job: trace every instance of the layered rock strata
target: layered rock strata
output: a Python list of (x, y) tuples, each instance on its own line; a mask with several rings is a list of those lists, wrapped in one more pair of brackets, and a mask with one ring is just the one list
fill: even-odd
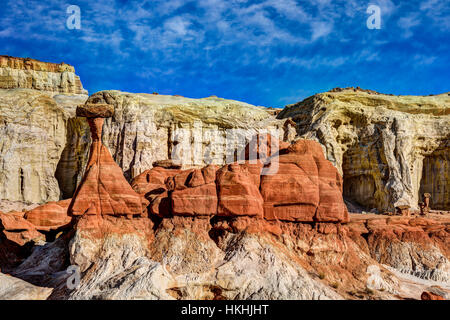
[[(177, 216), (208, 216), (229, 217), (244, 216), (262, 218), (269, 220), (277, 220), (307, 222), (319, 221), (324, 222), (348, 222), (348, 212), (342, 198), (342, 181), (338, 172), (324, 157), (321, 147), (316, 141), (298, 140), (286, 149), (281, 149), (279, 153), (268, 158), (264, 162), (256, 159), (252, 160), (248, 159), (243, 163), (231, 163), (219, 169), (212, 165), (199, 169), (184, 170), (155, 168), (144, 172), (133, 181), (132, 186), (151, 202), (149, 209), (150, 214), (163, 217)], [(272, 172), (266, 170), (272, 167)]]
[(0, 142), (0, 165), (2, 169), (0, 175), (0, 201), (5, 200), (25, 207), (31, 204), (40, 204), (50, 201), (60, 201), (60, 187), (55, 173), (68, 139), (72, 136), (68, 129), (68, 123), (75, 114), (75, 109), (78, 104), (83, 104), (88, 97), (72, 66), (65, 64), (56, 64), (41, 62), (35, 60), (0, 56), (0, 134), (2, 138)]
[(43, 62), (28, 58), (20, 58), (5, 56), (0, 56), (0, 89), (11, 89), (22, 88), (66, 94), (87, 94), (87, 91), (83, 89), (79, 76), (75, 75), (75, 70), (73, 66), (64, 63), (56, 64)]
[[(284, 141), (292, 141), (296, 134), (293, 122), (277, 120), (269, 109), (231, 100), (213, 97), (199, 99), (153, 94), (135, 94), (117, 91), (103, 91), (91, 95), (87, 103), (102, 103), (114, 106), (115, 113), (112, 118), (105, 119), (102, 141), (109, 149), (115, 161), (122, 169), (128, 181), (130, 181), (146, 170), (152, 168), (155, 162), (169, 160), (185, 169), (194, 168), (201, 168), (209, 164), (220, 166), (235, 161), (251, 138), (259, 132), (263, 133), (267, 132)], [(71, 197), (82, 176), (87, 160), (87, 146), (84, 142), (89, 136), (87, 126), (77, 120), (69, 122), (70, 139), (63, 153), (56, 174), (65, 197)]]
[(110, 117), (114, 114), (114, 110), (112, 106), (99, 104), (95, 105), (86, 104), (77, 108), (77, 116), (86, 117), (91, 130), (92, 141), (89, 159), (83, 180), (78, 187), (70, 204), (69, 209), (69, 215), (73, 216), (88, 215), (125, 215), (131, 217), (142, 214), (145, 207), (145, 200), (134, 191), (125, 179), (122, 171), (119, 166), (115, 163), (106, 147), (102, 144), (101, 137), (104, 119)]
[(326, 156), (338, 169), (343, 176), (345, 197), (368, 210), (375, 208), (380, 212), (391, 211), (398, 206), (407, 205), (416, 210), (422, 193), (431, 193), (431, 209), (448, 209), (450, 205), (450, 97), (448, 93), (432, 96), (397, 96), (381, 94), (368, 90), (348, 88), (314, 95), (296, 104), (287, 106), (277, 117), (281, 119), (289, 118), (296, 122), (299, 135), (319, 141), (325, 148)]
[[(220, 168), (211, 165), (200, 169), (183, 170), (166, 162), (138, 176), (133, 183), (134, 199), (149, 198), (148, 215), (138, 210), (128, 214), (134, 203), (126, 202), (131, 188), (123, 177), (120, 168), (111, 162), (107, 152), (101, 156), (100, 126), (99, 118), (90, 118), (94, 144), (82, 184), (70, 204), (82, 203), (83, 208), (96, 208), (95, 212), (83, 209), (76, 216), (70, 207), (66, 215), (74, 216), (68, 229), (58, 228), (64, 233), (54, 241), (35, 246), (27, 257), (17, 256), (19, 266), (7, 268), (12, 275), (46, 288), (52, 287), (50, 299), (409, 299), (420, 299), (423, 292), (437, 292), (431, 286), (421, 285), (414, 290), (392, 271), (411, 275), (443, 285), (441, 297), (447, 298), (448, 284), (448, 219), (431, 216), (427, 218), (353, 215), (350, 219), (340, 194), (339, 175), (333, 166), (328, 167), (319, 145), (313, 141), (300, 140), (265, 159), (248, 159), (243, 163), (233, 163)], [(275, 159), (289, 156), (289, 161), (307, 173), (310, 178), (299, 183), (304, 189), (297, 190), (300, 201), (306, 191), (310, 197), (318, 198), (316, 212), (311, 221), (304, 218), (311, 204), (304, 201), (282, 203), (285, 211), (277, 211), (275, 216), (266, 216), (265, 199), (258, 186), (265, 177), (262, 173), (265, 167), (274, 165)], [(58, 212), (54, 206), (64, 207), (63, 203), (49, 204), (48, 211), (42, 206), (33, 214), (27, 212), (16, 218), (20, 224), (28, 217), (38, 225), (45, 225), (51, 212)], [(78, 286), (68, 287), (69, 274), (65, 270), (70, 266), (79, 268), (80, 282)], [(101, 210), (110, 206), (112, 197), (119, 196), (123, 192), (124, 206), (117, 205), (115, 213)], [(285, 185), (278, 179), (279, 188), (291, 186), (297, 175), (287, 176), (281, 165), (277, 173), (285, 177)], [(103, 179), (89, 173), (106, 167), (116, 179)], [(87, 197), (83, 186), (97, 185), (100, 181), (105, 189), (90, 189), (91, 195)], [(0, 233), (4, 237), (6, 229), (22, 230), (13, 220)], [(10, 258), (0, 249), (0, 268), (5, 268), (3, 263)], [(100, 116), (88, 104), (89, 115)], [(2, 240), (0, 248), (4, 250), (6, 244)], [(415, 259), (408, 264), (408, 255)], [(320, 214), (322, 204), (326, 215)], [(88, 115), (80, 109), (79, 115)]]

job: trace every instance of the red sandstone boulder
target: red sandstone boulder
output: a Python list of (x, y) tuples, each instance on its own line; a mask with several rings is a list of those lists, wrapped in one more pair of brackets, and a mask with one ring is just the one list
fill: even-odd
[(178, 169), (168, 169), (161, 167), (156, 167), (145, 171), (141, 174), (133, 179), (131, 186), (137, 193), (142, 195), (159, 194), (167, 190), (165, 183), (167, 179), (172, 177), (182, 172), (182, 170)]
[[(342, 180), (337, 171), (324, 157), (320, 144), (314, 141), (306, 140), (299, 140), (286, 149), (287, 154), (282, 154), (276, 159), (271, 160), (278, 161), (278, 169), (274, 174), (262, 175), (261, 180), (261, 191), (264, 201), (264, 217), (269, 220), (280, 220), (310, 222), (314, 221), (323, 222), (348, 222), (348, 213), (342, 197)], [(265, 166), (273, 165), (273, 163)]]
[(301, 155), (290, 153), (278, 157), (278, 171), (274, 174), (261, 176), (261, 193), (264, 200), (264, 217), (269, 220), (281, 220), (310, 222), (314, 221), (314, 217), (320, 200), (319, 196), (318, 173), (318, 169), (312, 156), (308, 154)]
[(424, 291), (421, 296), (421, 300), (445, 300), (442, 296), (435, 294), (431, 292)]
[(342, 179), (336, 168), (328, 160), (322, 159), (316, 159), (316, 163), (318, 168), (319, 180), (319, 205), (316, 213), (315, 220), (317, 221), (340, 222), (347, 222), (349, 218), (347, 208), (342, 198), (343, 183)]
[(244, 164), (239, 164), (235, 163), (224, 166), (218, 171), (217, 178), (217, 186), (219, 199), (217, 216), (254, 216), (263, 217), (263, 199), (259, 191), (261, 164), (251, 164), (248, 162)]
[(67, 212), (72, 199), (68, 199), (57, 202), (50, 202), (36, 208), (30, 211), (26, 212), (24, 218), (35, 226), (37, 230), (48, 231), (55, 230), (68, 224), (71, 222), (71, 218)]
[(168, 188), (174, 188), (170, 195), (172, 206), (172, 211), (173, 215), (186, 216), (211, 216), (217, 214), (217, 203), (218, 201), (215, 181), (217, 166), (210, 165), (201, 169), (197, 169), (187, 170), (180, 173), (169, 179), (168, 184)]
[(162, 167), (155, 167), (145, 171), (134, 179), (131, 184), (133, 189), (138, 193), (145, 197), (150, 203), (148, 210), (150, 214), (156, 215), (162, 217), (172, 215), (171, 201), (168, 192), (168, 187), (165, 182), (167, 181), (183, 171), (179, 169), (169, 169)]
[(21, 246), (22, 246), (31, 241), (45, 240), (44, 235), (40, 233), (36, 230), (35, 226), (23, 218), (20, 213), (0, 213), (0, 232), (9, 240)]

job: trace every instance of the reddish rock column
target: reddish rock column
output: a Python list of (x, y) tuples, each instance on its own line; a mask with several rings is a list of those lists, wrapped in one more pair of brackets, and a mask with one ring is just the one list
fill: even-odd
[(423, 202), (425, 206), (424, 210), (425, 212), (429, 212), (430, 208), (430, 202), (431, 194), (427, 193), (424, 193), (423, 196)]
[(87, 104), (77, 108), (77, 116), (86, 117), (90, 126), (92, 141), (89, 159), (83, 179), (76, 191), (69, 208), (69, 215), (111, 215), (118, 216), (125, 215), (130, 218), (134, 216), (141, 216), (144, 211), (147, 204), (146, 200), (134, 191), (126, 180), (120, 167), (115, 163), (106, 147), (102, 144), (101, 137), (104, 118), (112, 117), (114, 110), (113, 106), (104, 104)]

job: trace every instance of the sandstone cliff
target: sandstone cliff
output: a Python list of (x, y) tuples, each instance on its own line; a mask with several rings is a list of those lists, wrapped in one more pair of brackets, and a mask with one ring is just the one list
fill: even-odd
[(56, 64), (43, 62), (27, 58), (20, 58), (5, 56), (0, 56), (0, 89), (7, 89), (24, 88), (58, 93), (73, 94), (87, 94), (87, 91), (83, 89), (80, 79), (75, 73), (74, 67), (64, 63)]
[(11, 207), (20, 208), (21, 204), (27, 204), (40, 203), (60, 200), (60, 188), (55, 177), (55, 172), (66, 143), (67, 129), (67, 122), (74, 116), (76, 106), (85, 102), (88, 96), (72, 66), (63, 63), (59, 64), (41, 62), (37, 60), (0, 56), (0, 131), (1, 135), (0, 148), (0, 200), (6, 200), (11, 203)]
[[(89, 128), (86, 120), (74, 117), (76, 106), (84, 104), (87, 98), (73, 67), (63, 63), (59, 64), (47, 63), (34, 60), (0, 56), (0, 130), (3, 136), (0, 152), (0, 164), (3, 168), (0, 174), (0, 199), (13, 203), (5, 207), (14, 207), (18, 209), (26, 204), (43, 203), (72, 197), (76, 187), (80, 183), (88, 157), (90, 143)], [(240, 102), (213, 97), (202, 99), (191, 99), (178, 96), (169, 96), (142, 94), (132, 94), (116, 91), (105, 91), (93, 95), (89, 101), (106, 101), (114, 106), (116, 112), (114, 118), (107, 120), (104, 125), (103, 142), (110, 148), (113, 158), (120, 166), (129, 180), (151, 167), (155, 161), (178, 158), (184, 168), (201, 167), (207, 163), (224, 164), (229, 153), (226, 144), (227, 130), (237, 129), (236, 146), (242, 149), (249, 138), (259, 130), (273, 130), (285, 140), (290, 142), (295, 136), (295, 129), (289, 121), (276, 120), (274, 110), (254, 106)]]
[(296, 122), (299, 135), (319, 141), (325, 148), (327, 157), (338, 169), (344, 180), (344, 195), (349, 200), (355, 202), (368, 210), (375, 208), (379, 211), (392, 210), (394, 206), (408, 205), (415, 209), (422, 193), (431, 193), (431, 205), (433, 209), (448, 209), (450, 205), (450, 99), (449, 93), (433, 96), (397, 96), (381, 94), (368, 90), (348, 88), (317, 94), (298, 103), (287, 106), (277, 117), (281, 119), (290, 118)]
[(0, 90), (0, 165), (2, 169), (0, 173), (0, 199), (30, 203), (40, 203), (60, 200), (60, 189), (55, 174), (62, 152), (66, 144), (66, 134), (67, 122), (71, 115), (70, 109), (67, 105), (75, 106), (88, 98), (84, 95), (62, 96), (54, 97), (46, 92), (27, 89), (18, 89)]

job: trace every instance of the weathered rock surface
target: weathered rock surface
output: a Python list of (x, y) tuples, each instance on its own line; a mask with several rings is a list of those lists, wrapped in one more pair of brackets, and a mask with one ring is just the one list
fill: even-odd
[(66, 123), (69, 117), (69, 113), (57, 104), (49, 94), (33, 90), (21, 89), (14, 90), (0, 90), (0, 134), (2, 138), (0, 142), (0, 164), (2, 168), (0, 175), (0, 198), (12, 201), (19, 201), (27, 203), (40, 203), (59, 200), (60, 193), (58, 183), (54, 176), (62, 152), (66, 142)]
[[(73, 67), (64, 63), (60, 64), (47, 63), (29, 59), (0, 56), (0, 134), (2, 138), (0, 142), (0, 165), (2, 169), (0, 173), (0, 199), (25, 205), (40, 204), (50, 201), (58, 201), (60, 197), (60, 189), (55, 174), (62, 153), (65, 148), (67, 136), (70, 140), (73, 136), (68, 130), (67, 122), (75, 115), (75, 109), (78, 104), (84, 104), (88, 96), (75, 72)], [(72, 176), (64, 179), (77, 179)]]
[[(324, 157), (320, 145), (313, 141), (299, 140), (268, 160), (272, 166), (276, 159), (287, 155), (291, 161), (316, 168), (309, 181), (302, 183), (304, 187), (316, 185), (318, 194), (317, 213), (322, 203), (326, 204), (324, 220), (301, 223), (294, 219), (268, 219), (263, 213), (263, 197), (258, 198), (259, 185), (265, 176), (261, 174), (264, 164), (260, 162), (227, 165), (218, 170), (215, 166), (185, 170), (156, 167), (137, 177), (132, 186), (147, 198), (161, 197), (168, 201), (169, 207), (158, 206), (158, 219), (152, 218), (154, 202), (150, 205), (149, 216), (139, 214), (123, 215), (123, 207), (119, 204), (114, 215), (97, 210), (91, 214), (85, 210), (73, 218), (73, 230), (67, 230), (53, 242), (35, 246), (29, 256), (13, 269), (13, 275), (40, 286), (54, 288), (49, 299), (404, 299), (409, 298), (420, 299), (424, 286), (416, 286), (414, 290), (389, 269), (438, 282), (446, 291), (450, 289), (448, 282), (448, 217), (421, 218), (354, 215), (347, 226), (348, 216), (340, 193), (339, 174)], [(88, 209), (100, 199), (110, 203), (107, 196), (100, 197), (102, 190), (93, 188), (89, 200), (77, 192), (72, 203), (76, 203), (79, 196)], [(101, 167), (104, 161), (114, 163), (109, 157), (98, 157), (93, 150), (83, 182), (98, 181), (99, 175), (89, 176), (91, 162)], [(98, 118), (90, 119), (95, 150), (103, 147), (99, 139), (102, 126)], [(68, 275), (65, 271), (70, 265), (79, 268), (80, 283), (74, 288), (67, 285)], [(21, 230), (22, 213), (11, 214), (5, 225), (10, 229)], [(102, 182), (105, 191), (118, 182), (114, 179)], [(217, 208), (222, 195), (224, 200), (222, 216)], [(127, 183), (122, 175), (118, 180), (122, 190)], [(324, 193), (320, 193), (321, 181), (328, 186)], [(123, 174), (118, 165), (110, 165)], [(222, 187), (215, 188), (218, 180)], [(259, 208), (256, 212), (249, 204)], [(0, 249), (0, 262), (4, 259)], [(174, 202), (173, 194), (179, 192)]]
[(201, 169), (194, 169), (182, 172), (174, 176), (167, 181), (167, 184), (172, 186), (170, 196), (172, 208), (171, 212), (173, 215), (190, 216), (213, 216), (217, 211), (217, 207), (218, 199), (215, 181), (216, 177), (217, 166), (213, 165), (209, 165)]
[(69, 94), (87, 94), (87, 91), (83, 89), (80, 79), (75, 73), (74, 67), (64, 63), (56, 64), (43, 62), (28, 58), (20, 58), (5, 56), (0, 56), (0, 89), (12, 89), (21, 88)]
[(7, 275), (0, 273), (0, 300), (45, 300), (49, 297), (53, 290), (52, 288), (48, 288), (35, 286), (20, 279)]
[(31, 223), (23, 218), (23, 213), (16, 213), (0, 213), (0, 232), (2, 233), (3, 237), (19, 246), (23, 246), (28, 243), (32, 241), (36, 242), (44, 240), (45, 238), (42, 234), (37, 231), (36, 226)]
[(62, 227), (66, 226), (71, 222), (71, 218), (68, 214), (68, 208), (70, 204), (72, 199), (61, 200), (63, 201), (53, 202), (49, 202), (43, 205), (26, 212), (25, 211), (24, 217), (27, 221), (31, 223), (35, 226), (37, 230), (42, 231), (46, 231), (57, 230)]
[(262, 218), (264, 215), (263, 205), (264, 201), (260, 191), (261, 172), (263, 165), (258, 163), (252, 164), (248, 162), (244, 164), (233, 163), (227, 165), (220, 169), (217, 178), (217, 186), (219, 201), (217, 215), (225, 217), (240, 216), (256, 216)]
[(287, 148), (280, 151), (281, 155), (275, 154), (263, 162), (255, 159), (229, 164), (219, 169), (212, 165), (199, 169), (182, 170), (157, 168), (143, 173), (132, 184), (137, 192), (139, 192), (150, 201), (150, 212), (159, 216), (219, 216), (223, 217), (254, 216), (268, 220), (279, 220), (303, 222), (348, 222), (348, 212), (342, 197), (342, 180), (339, 174), (329, 161), (325, 159), (321, 147), (317, 142), (308, 140), (298, 140)]
[(264, 218), (269, 219), (309, 222), (315, 221), (328, 222), (348, 222), (348, 212), (342, 197), (342, 180), (339, 174), (329, 161), (325, 159), (320, 144), (314, 141), (300, 139), (294, 143), (283, 153), (277, 158), (278, 168), (274, 174), (262, 175), (260, 187), (264, 202)]
[(277, 117), (281, 119), (290, 118), (297, 123), (297, 130), (300, 136), (319, 141), (325, 148), (327, 157), (338, 169), (343, 176), (345, 197), (368, 209), (376, 208), (381, 212), (388, 210), (392, 211), (394, 206), (407, 204), (416, 210), (422, 193), (426, 192), (431, 194), (431, 208), (447, 210), (450, 206), (450, 97), (448, 93), (434, 96), (396, 96), (380, 94), (372, 91), (349, 88), (314, 95), (299, 103), (287, 106)]
[(78, 187), (70, 204), (68, 213), (72, 216), (86, 215), (126, 215), (130, 217), (134, 215), (141, 215), (144, 211), (146, 200), (135, 192), (127, 182), (120, 167), (115, 163), (106, 147), (103, 145), (101, 139), (104, 117), (111, 117), (113, 113), (113, 108), (108, 105), (87, 105), (77, 108), (77, 115), (88, 117), (88, 122), (91, 130), (92, 142), (89, 160), (84, 178)]
[[(177, 96), (145, 94), (135, 94), (117, 91), (103, 91), (91, 95), (86, 103), (114, 105), (115, 113), (113, 117), (104, 121), (102, 142), (109, 148), (114, 159), (124, 171), (126, 177), (129, 181), (145, 171), (151, 169), (156, 161), (171, 160), (186, 169), (193, 168), (201, 168), (209, 164), (222, 165), (227, 163), (227, 157), (233, 157), (232, 147), (236, 146), (239, 155), (251, 138), (259, 131), (268, 131), (285, 141), (292, 141), (296, 135), (293, 123), (276, 119), (270, 110), (241, 102), (213, 97), (198, 99), (193, 99)], [(88, 127), (79, 121), (70, 121), (68, 130), (72, 135), (64, 153), (56, 174), (64, 195), (71, 198), (76, 187), (76, 183), (80, 181), (87, 159), (87, 151)], [(234, 145), (227, 145), (227, 129), (229, 137)]]
[[(76, 106), (85, 104), (87, 98), (85, 90), (79, 89), (73, 67), (65, 64), (52, 64), (29, 59), (0, 57), (0, 132), (4, 138), (0, 145), (0, 164), (4, 168), (0, 174), (0, 199), (30, 205), (71, 198), (82, 178), (88, 160), (90, 141), (89, 128), (86, 119), (76, 118)], [(117, 91), (105, 91), (93, 95), (89, 101), (97, 104), (101, 102), (113, 105), (115, 112), (114, 117), (106, 121), (104, 127), (103, 142), (110, 148), (113, 158), (123, 170), (128, 180), (151, 168), (154, 162), (176, 158), (185, 168), (200, 168), (208, 164), (223, 165), (231, 153), (226, 142), (228, 129), (238, 130), (229, 134), (235, 141), (236, 146), (241, 149), (258, 130), (271, 130), (287, 142), (296, 137), (293, 123), (275, 119), (274, 113), (268, 109), (230, 100), (213, 97), (202, 99), (190, 99), (185, 97), (125, 93)], [(9, 84), (7, 77), (14, 77), (14, 83)], [(6, 82), (1, 86), (3, 74)], [(73, 76), (77, 83), (72, 83)]]
[[(345, 299), (420, 299), (424, 286), (412, 289), (410, 284), (394, 275), (390, 270), (375, 260), (376, 255), (372, 256), (372, 242), (366, 241), (366, 247), (353, 240), (352, 230), (343, 225), (332, 223), (321, 223), (314, 225), (290, 222), (276, 222), (279, 233), (268, 232), (275, 229), (269, 223), (255, 218), (241, 217), (211, 221), (178, 216), (164, 219), (155, 227), (148, 226), (145, 233), (141, 227), (143, 218), (129, 220), (122, 218), (104, 216), (101, 220), (95, 219), (96, 227), (86, 228), (90, 223), (82, 221), (93, 216), (83, 216), (77, 228), (76, 234), (70, 244), (71, 263), (79, 265), (83, 274), (80, 286), (72, 291), (62, 287), (57, 288), (55, 297), (74, 299)], [(450, 289), (449, 283), (441, 282), (445, 293)], [(421, 250), (417, 248), (411, 253), (420, 255)], [(369, 230), (369, 238), (376, 234)], [(250, 227), (255, 223), (259, 227)]]
[(403, 273), (427, 280), (433, 280), (450, 285), (450, 221), (450, 217), (433, 216), (433, 218), (409, 217), (390, 217), (379, 215), (352, 215), (352, 220), (348, 226), (351, 238), (363, 248), (378, 262), (390, 266)]
[(269, 239), (248, 235), (231, 235), (219, 246), (207, 235), (208, 221), (203, 219), (193, 221), (182, 217), (171, 219), (165, 219), (156, 232), (154, 240), (149, 244), (149, 238), (138, 234), (108, 234), (100, 241), (95, 241), (85, 232), (75, 237), (71, 244), (71, 258), (75, 260), (89, 251), (94, 259), (85, 264), (91, 266), (82, 279), (80, 287), (69, 293), (68, 298), (73, 299), (229, 299), (340, 299), (340, 295), (312, 276), (297, 261), (290, 259), (288, 252), (281, 250)]

